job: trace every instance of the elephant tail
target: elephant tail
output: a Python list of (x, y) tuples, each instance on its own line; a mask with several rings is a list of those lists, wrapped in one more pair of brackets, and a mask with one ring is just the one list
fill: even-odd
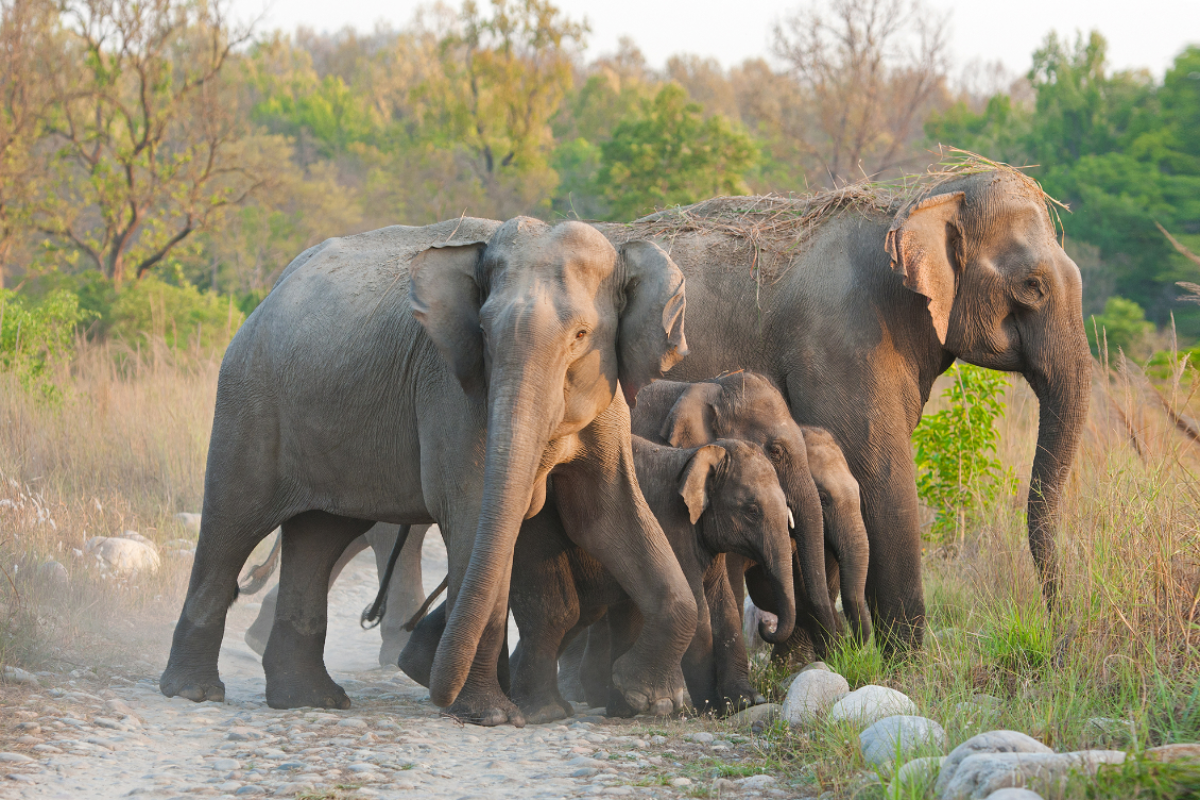
[(404, 631), (413, 632), (420, 621), (427, 613), (432, 604), (448, 587), (448, 574), (425, 600), (421, 606), (407, 622), (401, 627)]
[(262, 590), (277, 568), (280, 560), (282, 537), (282, 532), (277, 529), (277, 534), (275, 542), (263, 563), (253, 567), (247, 575), (245, 581), (239, 585), (239, 593), (252, 595)]

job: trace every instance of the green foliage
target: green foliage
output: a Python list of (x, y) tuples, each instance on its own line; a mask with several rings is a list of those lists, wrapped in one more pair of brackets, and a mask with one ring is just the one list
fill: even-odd
[(1119, 765), (1102, 765), (1095, 775), (1073, 775), (1068, 787), (1067, 796), (1085, 798), (1089, 800), (1170, 800), (1200, 796), (1200, 764), (1185, 762), (1163, 763), (1132, 756)]
[(1144, 311), (1138, 304), (1114, 294), (1106, 301), (1103, 314), (1094, 316), (1087, 323), (1087, 335), (1094, 354), (1100, 354), (1100, 343), (1107, 343), (1109, 353), (1115, 356), (1118, 349), (1127, 354), (1132, 354), (1136, 349), (1154, 329), (1154, 325), (1146, 320)]
[(1010, 602), (1005, 612), (997, 614), (989, 619), (989, 627), (984, 631), (983, 650), (985, 657), (990, 663), (1010, 672), (1023, 675), (1040, 670), (1049, 664), (1052, 656), (1054, 643), (1052, 627), (1043, 606), (1038, 598), (1025, 608)]
[(946, 374), (951, 383), (942, 396), (949, 405), (944, 410), (925, 415), (912, 436), (917, 472), (918, 495), (934, 512), (934, 520), (926, 538), (936, 542), (946, 542), (962, 536), (968, 521), (974, 521), (1002, 496), (1012, 491), (1015, 480), (1010, 469), (1005, 471), (996, 455), (999, 436), (994, 423), (1005, 414), (1003, 396), (1008, 384), (1005, 374), (966, 364), (955, 364)]
[(225, 345), (246, 317), (230, 297), (200, 291), (190, 284), (175, 286), (150, 275), (121, 291), (111, 309), (111, 335), (133, 341), (146, 336), (164, 340), (170, 347), (180, 349), (198, 346), (205, 349)]
[(888, 667), (884, 660), (882, 652), (875, 642), (858, 644), (849, 637), (843, 637), (835, 644), (835, 649), (828, 654), (825, 660), (832, 671), (845, 677), (852, 689), (876, 683), (886, 675)]
[(0, 370), (14, 372), (27, 389), (39, 392), (49, 399), (57, 398), (58, 390), (51, 380), (49, 369), (57, 361), (61, 361), (69, 355), (76, 326), (90, 315), (80, 308), (78, 298), (67, 290), (55, 290), (36, 304), (10, 290), (0, 288)]
[(686, 91), (676, 84), (668, 84), (650, 101), (616, 127), (610, 140), (601, 145), (601, 165), (597, 179), (598, 189), (610, 206), (612, 218), (624, 219), (665, 206), (690, 203), (714, 195), (746, 194), (745, 174), (753, 168), (758, 157), (758, 150), (751, 138), (722, 115), (714, 115), (704, 119), (699, 105), (688, 100)]

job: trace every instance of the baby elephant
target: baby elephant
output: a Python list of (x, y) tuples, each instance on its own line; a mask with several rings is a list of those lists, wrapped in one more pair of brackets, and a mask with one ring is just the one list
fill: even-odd
[[(635, 436), (633, 442), (634, 465), (641, 490), (663, 529), (696, 599), (698, 614), (696, 631), (681, 663), (689, 694), (697, 710), (722, 712), (755, 703), (756, 694), (738, 665), (745, 661), (738, 608), (725, 577), (724, 553), (738, 553), (765, 566), (780, 613), (777, 630), (762, 632), (769, 641), (782, 642), (790, 635), (794, 619), (790, 512), (773, 466), (760, 447), (740, 440), (719, 439), (708, 445), (685, 449), (653, 444)], [(571, 706), (558, 694), (557, 656), (574, 635), (609, 611), (614, 660), (637, 632), (636, 610), (615, 578), (566, 537), (549, 503), (544, 511), (524, 524), (516, 545), (510, 604), (522, 636), (513, 657), (510, 694), (530, 722), (555, 720), (572, 714)], [(609, 714), (614, 713), (617, 698), (610, 690)]]

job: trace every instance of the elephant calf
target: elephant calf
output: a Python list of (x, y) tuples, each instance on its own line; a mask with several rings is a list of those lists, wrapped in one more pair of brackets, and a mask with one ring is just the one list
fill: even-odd
[[(738, 553), (763, 565), (771, 576), (776, 605), (782, 609), (777, 631), (764, 633), (771, 641), (784, 641), (790, 634), (794, 618), (792, 574), (791, 514), (774, 468), (760, 447), (743, 441), (724, 439), (702, 446), (682, 450), (633, 438), (634, 463), (639, 485), (667, 537), (696, 599), (698, 610), (696, 631), (683, 658), (684, 678), (696, 709), (721, 711), (754, 703), (755, 694), (747, 679), (739, 613), (725, 574), (723, 553)], [(637, 631), (636, 611), (616, 578), (564, 535), (551, 505), (526, 523), (518, 539), (514, 557), (511, 607), (522, 636), (513, 657), (510, 694), (529, 721), (551, 721), (573, 713), (557, 688), (557, 658), (566, 641), (608, 611), (613, 640), (612, 659), (620, 656)], [(609, 713), (625, 709), (618, 692), (609, 692)]]

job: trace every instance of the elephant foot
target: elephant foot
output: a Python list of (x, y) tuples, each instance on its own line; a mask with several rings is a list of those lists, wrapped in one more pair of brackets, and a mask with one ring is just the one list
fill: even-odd
[(766, 698), (757, 692), (747, 683), (739, 683), (720, 690), (720, 699), (714, 706), (713, 711), (721, 716), (729, 715), (766, 702)]
[[(612, 686), (628, 705), (632, 713), (647, 713), (659, 716), (667, 716), (683, 711), (687, 705), (684, 678), (678, 665), (668, 672), (667, 676), (656, 681), (651, 677), (656, 672), (634, 663), (628, 652), (614, 663), (612, 674)], [(610, 692), (610, 701), (614, 698)]]
[(160, 689), (165, 696), (170, 697), (178, 696), (196, 702), (225, 702), (225, 687), (214, 670), (211, 674), (199, 673), (168, 666), (160, 678)]
[(493, 693), (470, 693), (464, 688), (455, 702), (445, 710), (444, 714), (466, 723), (488, 727), (492, 727), (509, 723), (518, 728), (525, 727), (526, 719), (520, 710), (498, 689)]
[(285, 682), (268, 680), (266, 696), (268, 706), (277, 709), (287, 709), (305, 707), (312, 707), (344, 710), (351, 708), (351, 700), (342, 688), (326, 675), (323, 680), (299, 681), (289, 681)]
[(552, 696), (537, 697), (520, 702), (519, 706), (527, 722), (533, 724), (543, 724), (571, 717), (574, 715), (574, 710), (570, 703), (561, 698)]

